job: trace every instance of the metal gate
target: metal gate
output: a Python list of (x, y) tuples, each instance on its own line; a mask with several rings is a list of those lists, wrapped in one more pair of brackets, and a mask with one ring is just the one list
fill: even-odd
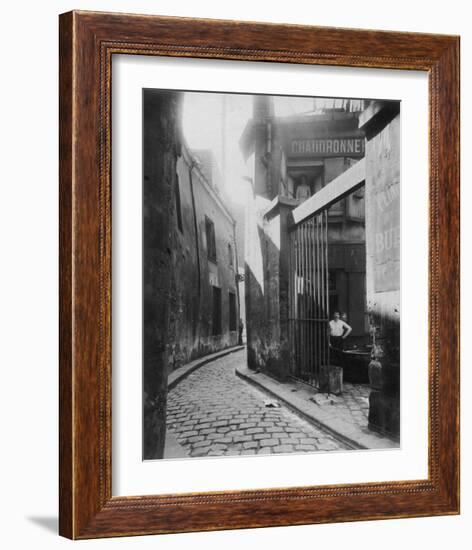
[(290, 355), (292, 376), (323, 390), (327, 384), (327, 374), (329, 363), (329, 308), (328, 253), (328, 209), (321, 212), (295, 226), (290, 232), (289, 323)]

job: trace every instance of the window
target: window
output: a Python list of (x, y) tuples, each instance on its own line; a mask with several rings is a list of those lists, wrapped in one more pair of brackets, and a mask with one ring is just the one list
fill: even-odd
[(183, 233), (182, 217), (180, 192), (179, 181), (178, 175), (176, 175), (175, 190), (175, 207), (176, 211), (177, 223), (179, 230)]
[(207, 252), (208, 259), (216, 263), (216, 251), (215, 230), (213, 221), (209, 217), (205, 216), (205, 228), (206, 232)]
[(212, 289), (212, 300), (213, 304), (212, 315), (212, 335), (220, 335), (222, 331), (221, 322), (221, 289), (217, 287), (213, 286)]
[(229, 292), (229, 330), (232, 331), (236, 331), (237, 327), (236, 310), (236, 297), (235, 293), (231, 292)]
[(232, 267), (234, 266), (233, 249), (231, 243), (228, 243), (228, 252), (229, 262), (229, 266)]

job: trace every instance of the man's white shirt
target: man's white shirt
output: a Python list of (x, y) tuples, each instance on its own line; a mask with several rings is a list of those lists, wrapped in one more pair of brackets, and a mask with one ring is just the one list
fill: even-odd
[(341, 320), (336, 321), (332, 319), (329, 323), (331, 336), (339, 337), (344, 335), (344, 327), (347, 331), (350, 328), (348, 324)]

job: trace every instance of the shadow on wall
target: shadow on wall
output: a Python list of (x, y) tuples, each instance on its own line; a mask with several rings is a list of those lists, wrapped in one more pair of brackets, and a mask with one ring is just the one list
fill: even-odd
[(245, 264), (245, 288), (247, 336), (247, 346), (248, 368), (265, 371), (279, 379), (286, 379), (288, 375), (289, 361), (288, 332), (286, 323), (281, 322), (281, 310), (284, 306), (283, 296), (288, 297), (288, 282), (283, 275), (283, 260), (279, 248), (262, 228), (258, 225), (258, 238), (252, 242), (249, 257)]

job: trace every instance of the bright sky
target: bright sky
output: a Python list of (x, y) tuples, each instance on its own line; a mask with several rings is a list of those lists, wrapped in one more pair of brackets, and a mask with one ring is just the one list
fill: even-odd
[[(239, 140), (248, 121), (252, 116), (252, 95), (215, 93), (205, 92), (186, 92), (184, 96), (183, 115), (183, 132), (188, 144), (191, 149), (210, 149), (213, 153), (219, 166), (220, 171), (226, 180), (226, 191), (235, 202), (245, 202), (248, 184), (244, 177), (251, 176), (242, 156), (239, 146)], [(275, 116), (287, 116), (310, 111), (314, 108), (313, 98), (301, 97), (289, 97), (275, 96), (274, 101)], [(223, 111), (224, 107), (226, 112), (225, 136), (226, 166), (225, 174), (223, 174)], [(319, 107), (333, 101), (317, 98), (317, 107)]]
[(222, 161), (223, 157), (223, 108), (226, 103), (226, 141), (226, 172), (225, 176), (227, 192), (233, 200), (240, 202), (244, 201), (246, 184), (243, 178), (247, 172), (246, 166), (239, 147), (239, 140), (246, 125), (252, 114), (252, 96), (232, 94), (187, 92), (184, 97), (183, 116), (183, 132), (188, 144), (191, 149), (210, 149), (213, 153), (223, 177)]

